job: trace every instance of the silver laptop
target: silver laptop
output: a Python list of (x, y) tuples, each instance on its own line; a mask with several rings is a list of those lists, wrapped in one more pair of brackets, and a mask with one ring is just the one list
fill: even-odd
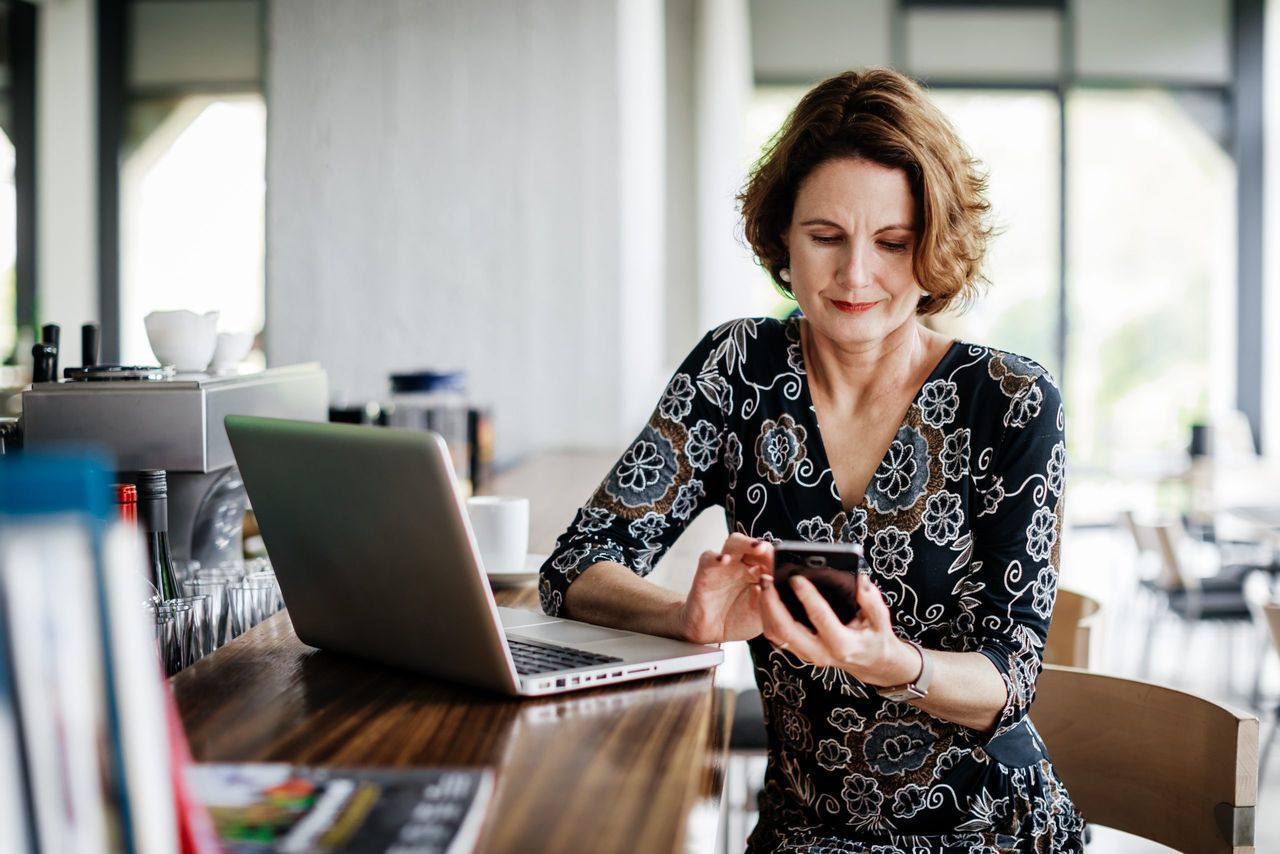
[(724, 659), (719, 649), (497, 606), (481, 563), (445, 443), (436, 433), (228, 415), (227, 432), (297, 635), (307, 645), (349, 654), (510, 695), (539, 695), (712, 667)]

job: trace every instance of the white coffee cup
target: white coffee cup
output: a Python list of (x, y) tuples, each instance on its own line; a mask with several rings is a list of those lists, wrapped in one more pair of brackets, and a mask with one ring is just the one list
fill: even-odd
[(507, 496), (478, 496), (467, 499), (467, 508), (472, 528), (480, 553), (482, 565), (486, 572), (507, 573), (523, 571), (528, 548), (529, 502), (527, 498)]

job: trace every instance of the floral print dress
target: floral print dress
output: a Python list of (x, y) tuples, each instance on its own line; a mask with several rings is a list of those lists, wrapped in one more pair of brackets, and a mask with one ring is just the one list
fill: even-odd
[(890, 702), (842, 669), (810, 665), (759, 636), (749, 642), (767, 724), (769, 763), (750, 852), (1058, 852), (1082, 850), (1083, 824), (1028, 717), (1056, 590), (1065, 466), (1063, 413), (1058, 390), (1045, 370), (1030, 360), (981, 346), (955, 342), (921, 387), (860, 502), (842, 503), (820, 435), (801, 352), (799, 317), (787, 320), (745, 319), (726, 324), (705, 336), (673, 376), (650, 420), (572, 522), (541, 570), (540, 595), (546, 613), (561, 614), (567, 588), (586, 567), (611, 560), (645, 576), (695, 515), (713, 504), (723, 506), (729, 529), (756, 538), (863, 543), (869, 575), (883, 592), (897, 633), (929, 649), (978, 652), (990, 658), (1004, 680), (1008, 699), (992, 735), (937, 718), (909, 704)]

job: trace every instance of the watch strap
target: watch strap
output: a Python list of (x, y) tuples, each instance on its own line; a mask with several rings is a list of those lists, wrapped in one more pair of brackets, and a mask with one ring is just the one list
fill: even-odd
[(919, 643), (909, 639), (902, 639), (907, 643), (914, 647), (921, 657), (921, 669), (919, 674), (913, 681), (899, 685), (882, 687), (877, 689), (877, 693), (884, 698), (896, 701), (909, 701), (926, 697), (932, 681), (934, 665), (932, 657)]

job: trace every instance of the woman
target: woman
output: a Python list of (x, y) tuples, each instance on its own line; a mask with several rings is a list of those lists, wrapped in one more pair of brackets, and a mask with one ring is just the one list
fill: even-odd
[[(769, 765), (750, 851), (1080, 851), (1083, 824), (1027, 718), (1056, 589), (1064, 471), (1063, 414), (1058, 390), (1044, 369), (1026, 358), (944, 338), (918, 320), (973, 295), (987, 239), (985, 181), (949, 125), (914, 82), (890, 70), (874, 70), (827, 79), (805, 96), (761, 160), (742, 195), (746, 234), (759, 260), (798, 302), (803, 318), (734, 321), (706, 335), (671, 379), (651, 420), (578, 515), (541, 571), (542, 603), (548, 613), (701, 642), (749, 640), (769, 733)], [(863, 543), (868, 571), (858, 587), (859, 614), (844, 626), (811, 584), (793, 582), (816, 631), (792, 619), (772, 583), (772, 543), (782, 539)], [(688, 595), (677, 595), (641, 579), (692, 518), (711, 504), (723, 504), (731, 533), (720, 552), (702, 554)]]

